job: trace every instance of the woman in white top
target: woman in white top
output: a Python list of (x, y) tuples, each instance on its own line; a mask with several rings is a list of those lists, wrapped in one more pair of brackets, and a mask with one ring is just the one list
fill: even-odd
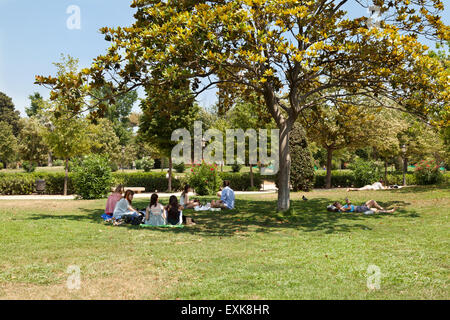
[(187, 184), (186, 184), (182, 193), (180, 197), (180, 205), (184, 207), (186, 209), (193, 208), (200, 205), (201, 204), (197, 201), (199, 200), (189, 200), (189, 198), (188, 194), (190, 190), (190, 186)]
[(116, 220), (120, 219), (126, 215), (137, 216), (141, 215), (137, 212), (137, 210), (132, 207), (132, 202), (134, 194), (135, 193), (131, 190), (127, 190), (124, 196), (121, 200), (117, 202), (113, 213), (113, 218), (117, 219)]
[(166, 225), (166, 216), (164, 208), (158, 201), (158, 195), (156, 194), (152, 194), (149, 205), (146, 209), (145, 222), (145, 224), (149, 225), (156, 226)]

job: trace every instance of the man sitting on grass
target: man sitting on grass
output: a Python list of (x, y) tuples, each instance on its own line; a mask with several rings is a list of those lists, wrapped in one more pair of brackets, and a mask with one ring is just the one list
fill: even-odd
[(341, 212), (350, 212), (365, 213), (369, 211), (373, 211), (373, 213), (391, 213), (395, 212), (396, 209), (394, 208), (390, 210), (387, 210), (380, 206), (375, 200), (371, 200), (367, 201), (364, 205), (356, 206), (352, 205), (350, 201), (346, 199), (347, 204), (343, 206), (340, 202), (337, 202), (333, 203), (333, 207), (334, 206)]
[(213, 200), (211, 203), (211, 207), (214, 208), (230, 209), (234, 209), (235, 195), (234, 191), (230, 188), (230, 181), (226, 180), (225, 180), (223, 184), (224, 188), (220, 194), (220, 200)]

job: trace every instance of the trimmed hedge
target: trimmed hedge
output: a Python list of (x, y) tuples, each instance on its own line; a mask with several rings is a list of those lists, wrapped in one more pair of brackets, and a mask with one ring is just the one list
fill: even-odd
[(28, 195), (33, 193), (35, 188), (35, 180), (32, 174), (10, 174), (6, 175), (2, 174), (0, 177), (0, 194), (5, 195)]
[[(331, 182), (332, 188), (343, 187), (355, 187), (357, 184), (354, 176), (352, 170), (336, 170), (332, 172)], [(325, 188), (326, 182), (326, 170), (320, 170), (316, 171), (314, 188)], [(388, 179), (389, 185), (403, 185), (403, 174), (400, 172), (396, 172), (394, 173), (388, 173), (387, 177)], [(407, 185), (416, 185), (416, 179), (413, 173), (406, 173), (406, 181)]]
[[(122, 184), (128, 187), (145, 187), (145, 192), (154, 192), (156, 189), (159, 192), (165, 192), (168, 188), (168, 180), (166, 177), (167, 172), (139, 172), (127, 173), (117, 172), (112, 174), (115, 180), (115, 184)], [(176, 179), (174, 175), (172, 178), (172, 191), (182, 191), (182, 179)]]
[[(238, 191), (247, 191), (251, 188), (250, 185), (250, 173), (241, 173), (223, 172), (219, 172), (219, 174), (222, 180), (229, 180), (230, 182), (230, 186), (233, 190)], [(259, 189), (262, 184), (261, 174), (257, 173), (253, 173), (253, 176), (254, 186)]]
[[(63, 194), (64, 173), (47, 173), (43, 172), (25, 173), (8, 173), (0, 172), (0, 194), (5, 195), (28, 195), (35, 192), (35, 185), (36, 179), (42, 179), (46, 181), (46, 194), (54, 195)], [(163, 192), (167, 190), (167, 181), (165, 172), (155, 172), (143, 173), (144, 172), (128, 173), (117, 172), (112, 174), (116, 184), (122, 183), (126, 186), (133, 187), (145, 187), (147, 192), (153, 192), (156, 190)], [(250, 189), (250, 173), (242, 173), (220, 172), (221, 180), (230, 180), (231, 186), (235, 191), (246, 191)], [(354, 183), (354, 178), (351, 170), (338, 170), (332, 172), (332, 187), (351, 187)], [(326, 172), (319, 169), (315, 175), (315, 183), (314, 188), (324, 188)], [(180, 192), (187, 181), (185, 177), (180, 177), (177, 179), (173, 176), (172, 183), (172, 189)], [(403, 180), (402, 172), (397, 173), (389, 173), (388, 178), (389, 184), (396, 184), (401, 185)], [(261, 185), (263, 179), (272, 180), (276, 176), (262, 176), (258, 173), (254, 173), (254, 185), (257, 187)], [(406, 175), (407, 184), (412, 185), (417, 184), (413, 172)], [(72, 173), (69, 173), (68, 188), (68, 194), (73, 194), (74, 190), (72, 179)], [(444, 179), (446, 183), (450, 183), (450, 172), (445, 172)]]

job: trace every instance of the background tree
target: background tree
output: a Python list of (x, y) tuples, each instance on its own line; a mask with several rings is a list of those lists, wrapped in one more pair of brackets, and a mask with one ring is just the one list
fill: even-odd
[(15, 108), (14, 104), (11, 98), (5, 94), (1, 92), (0, 93), (0, 121), (6, 122), (8, 124), (12, 127), (13, 132), (14, 136), (18, 136), (20, 129), (19, 119), (20, 121), (20, 115), (19, 111), (16, 111)]
[(20, 120), (22, 129), (21, 130), (18, 138), (19, 142), (18, 149), (21, 159), (25, 160), (37, 165), (42, 165), (47, 159), (49, 148), (48, 144), (45, 141), (43, 136), (45, 128), (39, 122), (36, 118), (32, 117), (33, 118), (23, 118)]
[(196, 114), (200, 108), (194, 104), (193, 99), (186, 99), (183, 90), (189, 90), (189, 84), (185, 82), (180, 84), (175, 81), (164, 87), (155, 87), (147, 88), (146, 93), (146, 99), (141, 100), (141, 108), (143, 112), (140, 122), (139, 134), (147, 141), (156, 146), (160, 155), (169, 159), (168, 186), (168, 191), (172, 191), (172, 172), (173, 166), (171, 152), (177, 142), (171, 140), (172, 132), (177, 129), (181, 128), (192, 129)]
[(93, 131), (92, 135), (94, 143), (92, 143), (91, 149), (91, 153), (105, 155), (114, 168), (120, 164), (122, 155), (120, 141), (115, 132), (113, 128), (113, 125), (108, 119), (104, 118), (98, 121), (97, 125), (91, 127)]
[[(44, 133), (44, 138), (55, 156), (64, 160), (65, 164), (64, 195), (67, 195), (68, 171), (69, 159), (90, 153), (91, 146), (94, 141), (90, 135), (92, 132), (92, 126), (86, 118), (81, 114), (73, 111), (72, 106), (77, 103), (77, 99), (68, 95), (53, 96), (53, 101), (44, 103), (40, 117), (46, 121), (46, 129)], [(68, 56), (61, 56), (61, 62), (53, 63), (57, 68), (57, 74), (59, 78), (70, 77), (77, 73), (78, 60)]]
[[(255, 96), (241, 97), (237, 96), (235, 99), (236, 103), (234, 105), (224, 117), (227, 121), (224, 123), (223, 130), (225, 135), (226, 129), (230, 129), (229, 125), (236, 129), (239, 128), (245, 131), (249, 129), (255, 129), (256, 131), (260, 128), (264, 128), (269, 129), (276, 128), (276, 125), (272, 118), (267, 116), (268, 114), (264, 108), (264, 101)], [(245, 164), (250, 166), (250, 179), (251, 187), (254, 187), (253, 167), (257, 163), (249, 163), (249, 144), (246, 138), (245, 147), (246, 157)], [(259, 161), (259, 148), (257, 148), (257, 158)], [(225, 111), (228, 107), (223, 107)]]
[[(276, 1), (254, 0), (195, 1), (173, 0), (164, 2), (149, 0), (134, 0), (131, 6), (137, 8), (135, 24), (128, 28), (102, 28), (106, 40), (113, 42), (107, 54), (97, 57), (91, 67), (82, 71), (79, 75), (61, 78), (38, 77), (36, 82), (51, 85), (55, 96), (69, 94), (72, 100), (85, 96), (94, 88), (119, 81), (119, 91), (128, 91), (143, 85), (146, 91), (175, 82), (191, 81), (194, 96), (216, 85), (227, 85), (229, 91), (243, 87), (263, 98), (268, 111), (280, 129), (278, 210), (287, 210), (290, 204), (289, 188), (290, 158), (288, 141), (290, 132), (299, 115), (309, 108), (335, 101), (337, 96), (328, 94), (330, 89), (342, 90), (341, 96), (364, 96), (383, 106), (380, 96), (393, 101), (395, 108), (411, 113), (423, 118), (429, 116), (435, 125), (445, 125), (449, 123), (448, 79), (443, 73), (443, 68), (436, 60), (426, 55), (427, 48), (417, 41), (418, 34), (432, 38), (449, 39), (449, 28), (442, 23), (439, 15), (443, 10), (443, 3), (439, 0), (415, 1), (415, 6), (411, 9), (411, 0), (374, 1), (385, 18), (380, 24), (380, 28), (373, 28), (367, 17), (350, 17), (345, 10), (345, 5), (361, 5), (360, 1), (342, 0), (304, 1), (294, 0)], [(90, 106), (93, 118), (104, 112), (105, 104)], [(72, 108), (77, 111), (81, 110), (83, 103), (73, 103)], [(360, 10), (365, 14), (367, 8)]]
[(378, 120), (373, 113), (373, 109), (354, 106), (353, 104), (348, 104), (344, 102), (328, 105), (328, 104), (313, 108), (306, 113), (300, 119), (307, 132), (308, 137), (326, 150), (327, 154), (327, 159), (326, 166), (327, 170), (326, 183), (326, 188), (331, 188), (332, 160), (334, 151), (345, 149), (349, 150), (364, 146), (370, 145), (370, 141), (380, 136), (380, 131), (381, 127), (379, 127)]
[(314, 174), (315, 176), (312, 153), (309, 149), (305, 131), (299, 123), (296, 123), (290, 135), (289, 141), (291, 153), (292, 163), (290, 178), (290, 183), (294, 191), (309, 191), (313, 189), (314, 185)]
[(37, 115), (41, 106), (43, 101), (43, 97), (41, 96), (39, 92), (35, 92), (33, 95), (29, 95), (30, 105), (30, 106), (25, 108), (25, 111), (28, 117), (30, 117), (30, 118)]
[[(103, 116), (110, 121), (114, 130), (116, 135), (119, 139), (121, 146), (125, 146), (131, 141), (133, 133), (133, 128), (130, 119), (131, 111), (138, 98), (138, 95), (136, 91), (130, 91), (116, 97), (114, 103), (108, 105)], [(112, 93), (112, 92), (108, 85), (94, 91), (95, 98), (90, 103), (95, 104), (108, 98)]]
[(16, 159), (17, 155), (17, 140), (13, 133), (13, 129), (11, 125), (4, 121), (0, 121), (0, 160), (3, 164), (3, 168), (7, 168), (7, 165)]

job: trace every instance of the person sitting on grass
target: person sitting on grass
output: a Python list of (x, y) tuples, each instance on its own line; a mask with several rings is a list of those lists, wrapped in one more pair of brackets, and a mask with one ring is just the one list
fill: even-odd
[(213, 200), (211, 203), (211, 207), (214, 208), (230, 209), (234, 209), (235, 199), (235, 195), (234, 191), (230, 188), (230, 181), (226, 180), (223, 183), (224, 188), (220, 194), (220, 200)]
[(182, 211), (184, 208), (183, 206), (179, 205), (177, 197), (175, 195), (171, 195), (169, 199), (169, 203), (165, 208), (165, 209), (167, 213), (167, 223), (173, 225), (177, 225), (182, 223), (182, 220), (180, 220), (180, 217), (182, 217)]
[(189, 200), (189, 198), (188, 194), (190, 190), (190, 186), (187, 184), (186, 184), (182, 193), (180, 197), (180, 205), (181, 205), (186, 209), (194, 208), (195, 207), (200, 205), (199, 201), (195, 199), (193, 200)]
[(113, 193), (108, 197), (106, 205), (105, 214), (111, 217), (113, 216), (114, 210), (117, 203), (122, 197), (124, 187), (122, 185), (118, 185)]
[(164, 208), (158, 201), (158, 196), (155, 192), (151, 197), (149, 206), (146, 208), (145, 223), (145, 224), (154, 226), (158, 226), (165, 225), (166, 223), (166, 216)]
[(138, 217), (140, 214), (137, 210), (132, 207), (132, 201), (134, 196), (134, 192), (131, 190), (127, 190), (125, 193), (124, 197), (119, 201), (117, 203), (114, 210), (113, 214), (113, 218), (117, 220), (121, 219), (125, 216), (133, 216)]
[(394, 208), (390, 210), (387, 210), (380, 206), (375, 200), (371, 200), (367, 201), (364, 205), (356, 206), (352, 205), (350, 201), (346, 199), (347, 204), (343, 205), (339, 202), (337, 202), (333, 203), (333, 207), (334, 206), (341, 212), (354, 212), (361, 213), (365, 212), (372, 211), (375, 213), (391, 213), (395, 212), (396, 209)]

